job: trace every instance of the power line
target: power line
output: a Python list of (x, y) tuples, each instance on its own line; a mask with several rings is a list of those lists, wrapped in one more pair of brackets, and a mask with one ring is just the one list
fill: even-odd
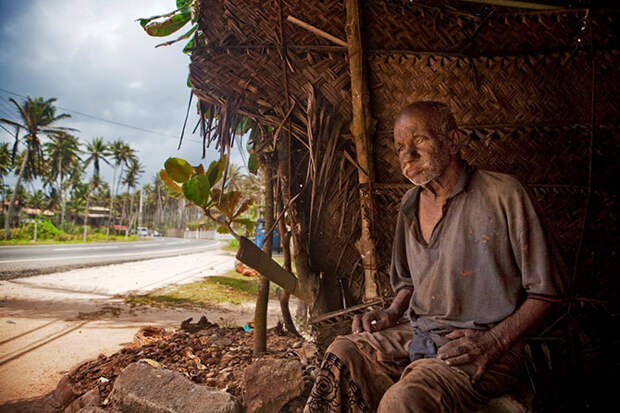
[[(178, 137), (170, 135), (163, 134), (163, 133), (143, 128), (99, 117), (92, 115), (79, 111), (72, 109), (59, 106), (55, 106), (64, 111), (70, 112), (99, 121), (108, 123), (149, 133), (159, 135), (164, 137), (178, 139)], [(23, 98), (27, 98), (26, 96), (1, 88), (0, 87), (0, 91), (5, 92), (5, 93)], [(193, 139), (188, 139), (194, 142), (202, 143), (203, 142)]]

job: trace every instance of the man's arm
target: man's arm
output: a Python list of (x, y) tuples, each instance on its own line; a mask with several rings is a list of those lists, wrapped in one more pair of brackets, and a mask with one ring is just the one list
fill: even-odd
[(394, 326), (402, 316), (409, 306), (410, 299), (413, 292), (413, 288), (400, 288), (390, 306), (384, 310), (373, 310), (361, 315), (354, 315), (352, 325), (352, 333), (358, 333), (365, 331), (372, 332), (382, 330)]
[(489, 366), (499, 358), (515, 344), (544, 325), (553, 311), (553, 304), (539, 299), (528, 298), (523, 303), (514, 313), (489, 330), (473, 330), (467, 329), (455, 331), (445, 336), (452, 340), (438, 349), (438, 357), (450, 365), (455, 366), (466, 364), (474, 364), (477, 368), (472, 378), (472, 382), (476, 381), (482, 376)]

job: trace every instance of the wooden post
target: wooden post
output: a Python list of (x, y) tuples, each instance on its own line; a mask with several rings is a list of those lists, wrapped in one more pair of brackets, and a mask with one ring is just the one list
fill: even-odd
[(345, 0), (346, 14), (346, 29), (351, 83), (352, 103), (352, 114), (351, 131), (355, 144), (358, 163), (362, 170), (358, 169), (358, 174), (361, 208), (361, 237), (359, 241), (359, 248), (364, 269), (365, 277), (364, 299), (367, 301), (377, 296), (376, 275), (376, 249), (373, 237), (374, 221), (374, 205), (372, 193), (372, 187), (374, 179), (374, 169), (371, 142), (375, 126), (369, 110), (369, 93), (366, 81), (364, 77), (364, 60), (361, 33), (361, 24), (359, 0)]

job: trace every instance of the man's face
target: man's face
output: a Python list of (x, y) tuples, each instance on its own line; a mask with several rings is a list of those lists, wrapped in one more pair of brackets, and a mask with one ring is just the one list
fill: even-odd
[(403, 175), (416, 185), (425, 185), (441, 176), (450, 162), (450, 152), (448, 146), (445, 142), (431, 126), (432, 124), (429, 120), (429, 114), (422, 112), (407, 112), (399, 115), (394, 128), (394, 142)]

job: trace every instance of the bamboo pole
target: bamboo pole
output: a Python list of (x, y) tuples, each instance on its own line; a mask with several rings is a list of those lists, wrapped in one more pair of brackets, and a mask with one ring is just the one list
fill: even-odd
[(374, 168), (372, 154), (371, 140), (375, 127), (369, 108), (369, 92), (364, 76), (364, 60), (361, 34), (360, 9), (359, 0), (345, 0), (346, 16), (346, 30), (349, 58), (352, 100), (352, 114), (351, 131), (355, 144), (358, 167), (358, 175), (361, 209), (361, 236), (358, 246), (361, 255), (365, 277), (364, 298), (367, 302), (377, 296), (376, 274), (376, 249), (373, 237), (374, 221), (374, 202), (372, 196), (372, 187), (374, 179)]
[(347, 46), (347, 43), (339, 38), (328, 33), (293, 16), (289, 15), (286, 19), (287, 21), (305, 29), (336, 44), (345, 47)]

